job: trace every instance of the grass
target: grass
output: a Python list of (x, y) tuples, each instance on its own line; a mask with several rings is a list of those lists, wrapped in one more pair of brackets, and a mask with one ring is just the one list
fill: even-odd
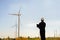
[[(0, 39), (1, 40), (41, 40), (41, 39), (37, 37), (33, 38), (27, 37), (29, 38), (23, 37), (19, 37), (21, 38), (6, 38)], [(47, 38), (45, 39), (47, 40), (60, 40), (60, 37), (49, 37)]]
[[(42, 40), (39, 38), (20, 38), (20, 40)], [(60, 37), (55, 37), (57, 38), (51, 37), (45, 39), (48, 40), (60, 40)]]

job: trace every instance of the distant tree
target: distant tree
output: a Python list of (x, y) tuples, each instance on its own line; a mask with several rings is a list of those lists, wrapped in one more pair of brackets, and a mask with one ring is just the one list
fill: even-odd
[(27, 37), (30, 38), (30, 36)]
[(1, 37), (0, 40), (2, 40)]
[(9, 35), (7, 39), (10, 40), (10, 39)]

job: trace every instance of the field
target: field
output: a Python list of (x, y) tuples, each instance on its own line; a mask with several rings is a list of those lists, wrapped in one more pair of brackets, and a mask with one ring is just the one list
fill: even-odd
[[(20, 38), (20, 40), (42, 40), (39, 38)], [(52, 38), (54, 37), (48, 37), (50, 38), (46, 38), (46, 40), (60, 40), (60, 37)], [(18, 40), (17, 38), (16, 40)]]
[[(21, 38), (5, 38), (1, 39), (0, 37), (0, 40), (41, 40), (41, 39), (37, 37), (33, 38), (29, 38), (28, 36), (28, 38), (24, 37), (19, 37)], [(54, 37), (56, 38), (52, 37), (49, 37), (45, 39), (48, 40), (60, 40), (60, 37)]]

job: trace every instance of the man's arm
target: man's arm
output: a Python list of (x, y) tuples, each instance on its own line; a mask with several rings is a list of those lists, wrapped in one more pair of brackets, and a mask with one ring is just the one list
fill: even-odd
[(37, 24), (37, 27), (39, 27), (39, 24)]
[(45, 22), (45, 26), (46, 28), (46, 24)]
[(37, 26), (40, 30), (40, 24), (41, 23), (37, 24)]

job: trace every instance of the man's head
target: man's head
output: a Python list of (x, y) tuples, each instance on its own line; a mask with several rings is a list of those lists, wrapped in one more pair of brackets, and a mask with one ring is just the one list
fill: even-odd
[(41, 21), (42, 22), (44, 22), (44, 18), (42, 16)]

